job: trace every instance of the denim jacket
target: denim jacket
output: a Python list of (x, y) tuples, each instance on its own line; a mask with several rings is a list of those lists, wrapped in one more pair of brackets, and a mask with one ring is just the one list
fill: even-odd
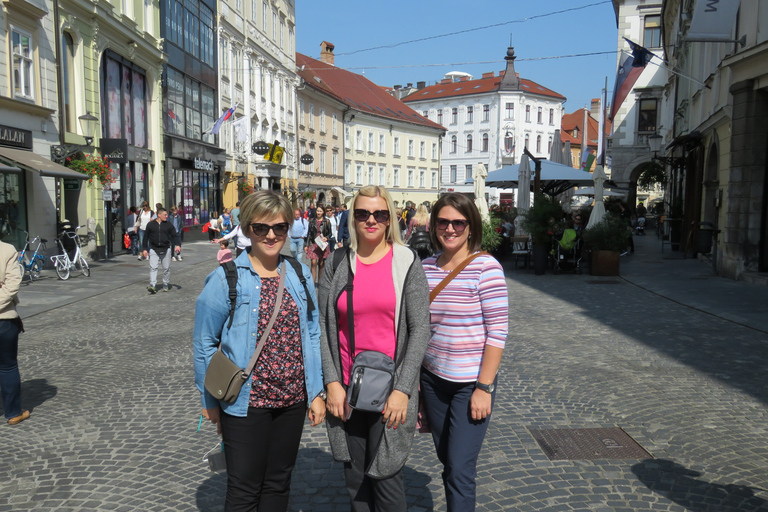
[[(224, 269), (219, 267), (207, 276), (203, 290), (197, 300), (193, 336), (194, 366), (196, 387), (200, 390), (203, 408), (216, 408), (220, 405), (225, 413), (244, 418), (247, 414), (251, 383), (250, 377), (244, 384), (236, 401), (230, 404), (218, 400), (204, 389), (204, 378), (208, 365), (220, 342), (224, 354), (239, 367), (246, 368), (257, 346), (258, 317), (261, 279), (251, 266), (248, 251), (244, 251), (235, 261), (238, 273), (237, 302), (231, 329), (227, 329), (230, 305), (228, 294), (229, 290)], [(314, 285), (308, 266), (301, 265), (315, 308), (311, 315), (307, 316), (307, 298), (304, 288), (290, 263), (286, 262), (286, 272), (285, 288), (294, 299), (299, 310), (306, 391), (309, 404), (324, 388), (320, 348), (319, 313)]]

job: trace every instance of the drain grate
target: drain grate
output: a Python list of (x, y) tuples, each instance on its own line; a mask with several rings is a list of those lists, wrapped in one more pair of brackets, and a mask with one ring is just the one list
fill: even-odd
[(621, 284), (621, 281), (611, 280), (586, 280), (588, 281), (584, 281), (588, 284), (597, 284), (601, 285), (606, 284)]
[(653, 457), (618, 426), (612, 428), (556, 429), (529, 429), (533, 437), (550, 460), (580, 460), (615, 459), (645, 459)]

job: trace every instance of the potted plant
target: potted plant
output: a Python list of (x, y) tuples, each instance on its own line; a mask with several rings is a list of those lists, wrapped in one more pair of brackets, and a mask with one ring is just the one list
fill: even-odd
[(539, 275), (544, 274), (547, 266), (547, 256), (552, 246), (552, 239), (556, 224), (566, 215), (557, 199), (538, 193), (535, 198), (533, 205), (522, 215), (523, 219), (521, 225), (524, 231), (531, 236), (533, 244), (533, 252), (534, 274)]
[(88, 183), (92, 185), (95, 179), (103, 186), (117, 182), (115, 174), (110, 166), (110, 162), (106, 157), (102, 157), (86, 154), (83, 159), (79, 159), (67, 158), (65, 163), (66, 167), (89, 176)]
[(587, 249), (591, 251), (591, 260), (590, 271), (591, 275), (604, 276), (619, 276), (620, 254), (627, 247), (631, 233), (626, 223), (618, 216), (611, 213), (607, 213), (597, 225), (583, 231), (583, 240)]
[(495, 218), (488, 221), (484, 221), (482, 225), (482, 236), (481, 249), (486, 252), (493, 253), (498, 249), (501, 244), (501, 235), (497, 230), (498, 222)]

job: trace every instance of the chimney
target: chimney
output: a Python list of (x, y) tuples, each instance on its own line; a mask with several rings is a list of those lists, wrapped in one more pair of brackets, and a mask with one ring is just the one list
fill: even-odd
[(520, 90), (520, 82), (514, 67), (514, 61), (516, 58), (513, 47), (508, 47), (506, 59), (507, 65), (500, 86), (500, 91), (513, 90)]
[(413, 85), (412, 83), (407, 83), (407, 84), (406, 88), (409, 89), (410, 89), (414, 86)]
[(487, 72), (482, 74), (482, 79), (492, 78), (494, 77), (494, 73), (492, 70), (491, 72)]
[(321, 46), (321, 62), (332, 65), (334, 65), (335, 58), (333, 52), (335, 47), (333, 44), (326, 41), (323, 41), (320, 46)]
[(464, 82), (469, 81), (469, 77), (467, 76), (461, 76), (460, 79), (461, 82)]
[(402, 86), (398, 84), (399, 85), (394, 85), (394, 90), (397, 90), (401, 89)]
[(503, 78), (505, 74), (505, 70), (500, 70), (499, 75), (497, 75), (501, 78)]
[(448, 84), (452, 83), (452, 80), (449, 78), (445, 78), (441, 80), (440, 84)]
[(601, 102), (600, 98), (595, 98), (591, 99), (591, 104), (590, 113), (593, 118), (599, 119), (600, 117), (600, 102)]
[(418, 90), (421, 90), (425, 88), (426, 86), (426, 82), (424, 81), (419, 81), (418, 83), (417, 81), (417, 86), (416, 86)]

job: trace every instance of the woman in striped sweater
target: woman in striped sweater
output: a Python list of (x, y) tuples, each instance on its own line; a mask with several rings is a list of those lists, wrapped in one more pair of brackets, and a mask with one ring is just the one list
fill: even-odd
[[(503, 271), (497, 260), (486, 254), (476, 257), (440, 292), (431, 304), (431, 337), (422, 367), (421, 384), (425, 407), (438, 457), (444, 466), (443, 476), (448, 512), (470, 512), (475, 510), (477, 461), (492, 411), (497, 375), (508, 331), (508, 294)], [(431, 239), (439, 254), (422, 261), (431, 291), (452, 271), (480, 249), (482, 238), (482, 220), (474, 202), (463, 194), (451, 193), (440, 198), (433, 208), (430, 223)]]

